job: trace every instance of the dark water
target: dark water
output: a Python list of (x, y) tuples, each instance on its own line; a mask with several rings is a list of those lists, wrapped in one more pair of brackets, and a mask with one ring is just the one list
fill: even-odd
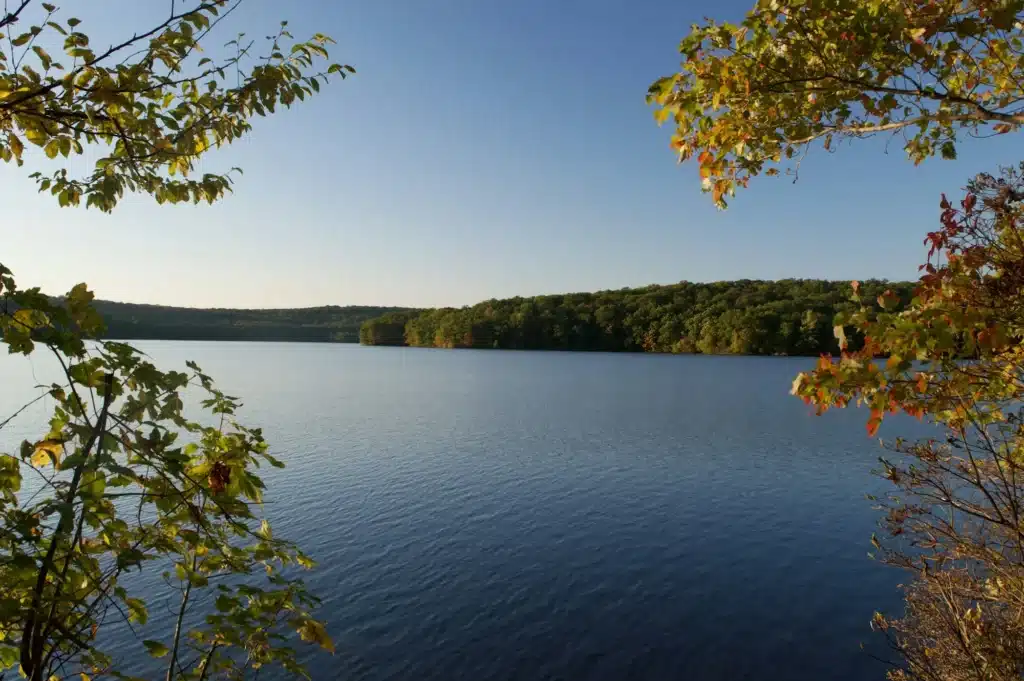
[(898, 574), (867, 559), (875, 516), (863, 494), (882, 486), (869, 473), (881, 451), (863, 431), (863, 414), (844, 412), (817, 418), (787, 393), (791, 379), (812, 360), (369, 348), (338, 345), (140, 342), (165, 368), (195, 358), (229, 393), (245, 396), (244, 421), (261, 425), (287, 469), (268, 476), (276, 533), (298, 541), (321, 563), (310, 584), (321, 596), (338, 653), (309, 658), (314, 679), (605, 679), (812, 680), (883, 679), (885, 668), (860, 649), (860, 642), (876, 641), (867, 624), (874, 609), (895, 607)]

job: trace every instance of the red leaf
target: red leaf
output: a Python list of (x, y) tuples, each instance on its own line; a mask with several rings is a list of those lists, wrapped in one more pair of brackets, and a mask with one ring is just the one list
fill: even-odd
[(872, 410), (871, 414), (872, 414), (866, 425), (866, 429), (869, 437), (873, 437), (876, 435), (882, 420), (882, 412), (878, 410)]

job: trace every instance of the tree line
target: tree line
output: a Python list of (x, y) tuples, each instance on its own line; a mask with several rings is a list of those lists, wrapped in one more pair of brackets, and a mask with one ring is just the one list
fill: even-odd
[[(811, 355), (840, 350), (833, 329), (834, 316), (860, 308), (853, 300), (850, 282), (792, 279), (777, 281), (744, 280), (709, 283), (682, 283), (584, 293), (488, 300), (469, 307), (395, 311), (364, 322), (360, 330), (360, 342), (366, 345), (404, 345), (418, 347), (575, 350), (679, 353), (778, 355)], [(861, 296), (879, 296), (889, 291), (905, 306), (911, 300), (913, 284), (872, 280), (859, 283)], [(856, 330), (851, 329), (851, 342), (857, 343)]]
[(360, 324), (368, 319), (392, 312), (399, 312), (402, 308), (378, 306), (328, 306), (288, 309), (204, 309), (99, 301), (94, 304), (106, 326), (104, 337), (108, 339), (218, 340), (281, 341), (312, 342), (358, 342)]

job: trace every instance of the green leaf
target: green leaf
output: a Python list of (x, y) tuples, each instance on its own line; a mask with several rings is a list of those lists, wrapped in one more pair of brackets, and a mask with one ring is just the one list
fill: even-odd
[(21, 487), (21, 483), (22, 479), (20, 471), (20, 463), (15, 457), (5, 454), (0, 454), (0, 491), (18, 492)]
[(129, 621), (136, 621), (141, 625), (145, 625), (148, 620), (148, 612), (145, 603), (138, 598), (124, 598), (124, 602), (129, 611)]
[(88, 471), (83, 475), (80, 488), (82, 496), (95, 499), (102, 498), (106, 487), (106, 480), (102, 472), (96, 471)]
[(166, 655), (171, 651), (163, 644), (157, 641), (151, 640), (144, 640), (143, 643), (150, 655), (155, 658), (160, 658)]
[(44, 69), (49, 69), (52, 64), (52, 60), (47, 52), (41, 47), (37, 46), (33, 46), (33, 50), (39, 59)]
[(6, 670), (14, 668), (18, 663), (20, 655), (20, 652), (18, 648), (4, 643), (0, 643), (0, 670)]

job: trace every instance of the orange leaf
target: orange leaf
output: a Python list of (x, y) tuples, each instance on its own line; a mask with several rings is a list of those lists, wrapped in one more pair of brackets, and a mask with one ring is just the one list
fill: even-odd
[(871, 416), (866, 425), (867, 432), (870, 437), (874, 437), (877, 433), (882, 420), (882, 412), (879, 410), (871, 410)]
[(723, 182), (716, 182), (714, 186), (712, 194), (714, 203), (718, 203), (720, 201), (725, 191), (725, 186)]

